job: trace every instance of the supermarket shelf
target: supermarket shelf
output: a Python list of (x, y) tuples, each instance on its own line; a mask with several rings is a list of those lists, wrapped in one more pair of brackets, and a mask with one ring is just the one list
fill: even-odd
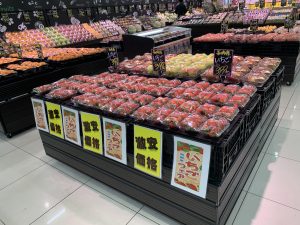
[[(228, 173), (221, 184), (217, 186), (210, 184), (208, 186), (207, 198), (203, 199), (173, 187), (168, 182), (154, 178), (127, 166), (116, 162), (102, 156), (84, 150), (80, 147), (41, 131), (40, 134), (47, 154), (77, 169), (138, 200), (187, 225), (192, 225), (225, 224), (228, 217), (254, 166), (259, 154), (262, 149), (267, 138), (276, 121), (279, 108), (280, 94), (280, 90), (271, 102), (263, 115), (261, 120), (236, 158)], [(170, 173), (170, 169), (163, 167), (163, 173)]]

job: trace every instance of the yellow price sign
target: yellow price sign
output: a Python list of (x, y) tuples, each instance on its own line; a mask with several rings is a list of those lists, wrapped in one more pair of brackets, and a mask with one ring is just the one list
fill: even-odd
[(63, 125), (62, 122), (61, 106), (58, 104), (53, 103), (49, 102), (46, 102), (47, 113), (49, 126), (49, 132), (50, 134), (58, 137), (64, 139)]
[(100, 116), (98, 115), (84, 112), (80, 112), (81, 117), (81, 121), (83, 136), (83, 145), (84, 149), (91, 151), (98, 154), (103, 154), (102, 133), (101, 127)]
[(162, 162), (162, 132), (155, 130), (136, 125), (134, 125), (134, 168), (135, 168), (143, 172), (158, 178), (161, 178), (162, 174), (161, 166)]

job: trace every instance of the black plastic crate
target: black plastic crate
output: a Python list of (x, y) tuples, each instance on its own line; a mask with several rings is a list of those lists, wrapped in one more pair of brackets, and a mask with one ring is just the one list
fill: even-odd
[(281, 89), (282, 82), (284, 77), (285, 68), (284, 66), (280, 66), (272, 75), (273, 76), (270, 76), (275, 78), (275, 91), (274, 96), (275, 96), (277, 92)]
[(274, 96), (276, 85), (275, 79), (274, 77), (270, 77), (270, 78), (263, 87), (258, 87), (257, 93), (261, 95), (261, 115), (263, 114), (271, 102), (275, 95)]

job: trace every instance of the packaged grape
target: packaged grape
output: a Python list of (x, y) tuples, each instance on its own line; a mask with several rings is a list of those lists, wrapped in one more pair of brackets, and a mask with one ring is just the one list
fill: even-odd
[(203, 81), (201, 82), (200, 82), (194, 85), (193, 88), (196, 88), (200, 90), (200, 91), (204, 91), (205, 90), (210, 86), (209, 82)]
[(215, 84), (211, 84), (206, 90), (207, 91), (215, 92), (216, 93), (221, 92), (225, 89), (225, 85), (221, 83), (213, 83)]
[(241, 88), (237, 85), (227, 85), (223, 91), (225, 93), (232, 94), (233, 95), (237, 93), (240, 89)]
[(198, 101), (198, 102), (203, 104), (210, 101), (210, 99), (216, 94), (213, 92), (207, 91), (203, 91), (201, 92), (196, 96), (192, 99), (197, 101)]
[(124, 103), (115, 110), (114, 112), (120, 115), (125, 116), (132, 114), (135, 110), (139, 108), (139, 105), (136, 103), (129, 101), (131, 102), (126, 102)]
[(211, 103), (219, 105), (223, 105), (226, 104), (231, 97), (231, 95), (226, 93), (219, 93), (215, 94), (215, 95), (211, 97), (210, 102)]
[(206, 121), (202, 126), (200, 130), (202, 132), (206, 134), (211, 137), (220, 137), (229, 126), (230, 124), (228, 120), (225, 118), (221, 117), (219, 118), (211, 118)]
[(77, 94), (77, 91), (75, 90), (71, 90), (63, 88), (57, 88), (59, 89), (55, 89), (49, 92), (46, 96), (47, 98), (54, 99), (65, 100), (71, 98)]
[(167, 97), (172, 98), (180, 98), (185, 91), (187, 89), (179, 87), (178, 88), (174, 88), (169, 91), (166, 95)]
[(180, 85), (181, 83), (181, 81), (176, 79), (172, 80), (168, 80), (168, 82), (163, 85), (169, 87), (174, 88)]
[(188, 116), (188, 113), (177, 111), (175, 111), (173, 112), (162, 121), (163, 124), (171, 128), (179, 127), (180, 122)]
[(108, 89), (104, 90), (101, 94), (102, 96), (109, 97), (113, 97), (115, 93), (116, 94), (119, 90), (117, 89)]
[(232, 121), (236, 116), (239, 112), (239, 109), (237, 107), (233, 106), (224, 106), (220, 108), (213, 116), (218, 117), (223, 117), (229, 120), (230, 121)]
[(156, 111), (156, 108), (151, 106), (143, 106), (139, 108), (131, 115), (136, 119), (139, 120), (144, 120), (148, 119), (151, 115), (153, 113)]
[(181, 85), (178, 86), (184, 88), (188, 88), (194, 86), (197, 82), (193, 80), (191, 80), (183, 82)]
[(229, 105), (235, 105), (241, 108), (245, 107), (248, 102), (250, 101), (250, 97), (248, 95), (242, 94), (237, 94), (233, 96), (232, 97), (228, 102)]
[(179, 125), (179, 128), (187, 131), (195, 131), (199, 132), (201, 128), (201, 126), (208, 118), (204, 116), (196, 114), (190, 114), (190, 115), (181, 121)]
[(152, 120), (154, 122), (158, 122), (162, 123), (163, 120), (173, 112), (173, 110), (171, 109), (165, 108), (163, 107), (158, 109), (149, 116), (149, 120)]
[(212, 117), (214, 113), (218, 111), (219, 107), (215, 105), (207, 103), (206, 103), (203, 105), (199, 106), (197, 110), (196, 111), (198, 114), (203, 115), (208, 117)]
[(102, 109), (107, 111), (112, 112), (114, 111), (120, 106), (124, 103), (125, 103), (125, 101), (121, 99), (117, 99), (113, 100), (107, 103)]
[(189, 100), (193, 99), (194, 97), (198, 95), (201, 91), (198, 89), (191, 87), (193, 88), (187, 88), (183, 94), (182, 93), (182, 98)]
[(196, 101), (188, 101), (180, 105), (177, 109), (177, 110), (185, 112), (192, 113), (196, 111), (196, 109), (201, 105)]
[(245, 85), (236, 93), (239, 94), (245, 94), (251, 97), (252, 96), (256, 93), (257, 89), (255, 86), (251, 85)]
[(54, 90), (54, 85), (48, 84), (47, 85), (43, 85), (35, 88), (33, 89), (33, 93), (38, 94), (44, 94), (52, 90), (53, 88)]
[(186, 101), (182, 99), (178, 99), (174, 98), (175, 99), (172, 99), (167, 103), (165, 107), (170, 109), (174, 109), (174, 110), (176, 109)]
[(98, 95), (102, 94), (105, 90), (109, 90), (107, 88), (103, 87), (98, 87), (94, 89), (93, 93)]
[(220, 81), (220, 77), (215, 75), (213, 69), (213, 67), (212, 67), (208, 69), (203, 73), (201, 75), (202, 80), (212, 82), (218, 82)]
[(162, 107), (168, 103), (169, 100), (170, 102), (170, 98), (164, 97), (159, 97), (157, 98), (153, 101), (150, 103), (150, 105), (156, 108), (158, 108)]
[(153, 96), (147, 95), (140, 95), (140, 96), (134, 99), (134, 101), (143, 106), (148, 104), (154, 100), (155, 98)]

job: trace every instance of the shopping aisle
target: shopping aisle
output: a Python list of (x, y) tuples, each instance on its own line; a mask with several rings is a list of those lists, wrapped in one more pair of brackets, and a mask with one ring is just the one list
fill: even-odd
[[(45, 155), (37, 130), (33, 129), (9, 140), (2, 135), (0, 141), (0, 225), (25, 225), (29, 224), (40, 225), (45, 224), (50, 225), (65, 224), (79, 225), (83, 224), (108, 225), (128, 225), (180, 224), (159, 213), (91, 178)], [(259, 225), (280, 225), (285, 224), (298, 225), (300, 220), (300, 198), (298, 194), (300, 182), (299, 178), (300, 168), (300, 154), (298, 142), (300, 138), (300, 75), (291, 87), (283, 87), (279, 118), (240, 197), (229, 219), (227, 224), (242, 225), (252, 224)]]

